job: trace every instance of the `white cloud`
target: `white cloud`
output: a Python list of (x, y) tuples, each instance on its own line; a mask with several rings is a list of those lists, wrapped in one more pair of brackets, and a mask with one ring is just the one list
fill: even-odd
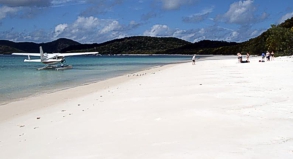
[(255, 14), (257, 9), (254, 4), (254, 1), (252, 0), (245, 0), (243, 1), (235, 2), (231, 4), (229, 9), (222, 17), (221, 15), (219, 19), (223, 20), (229, 23), (244, 25), (253, 23), (261, 21), (267, 18), (268, 15), (265, 13), (259, 16)]
[(5, 6), (1, 6), (3, 7), (0, 7), (0, 20), (6, 17), (7, 15), (15, 13), (20, 9), (16, 8), (10, 7)]
[(112, 31), (114, 31), (120, 29), (121, 27), (118, 21), (113, 21), (107, 25), (102, 29), (99, 31), (99, 32), (103, 34), (108, 33)]
[(227, 13), (225, 13), (224, 17), (228, 19), (226, 20), (231, 23), (247, 23), (245, 22), (250, 21), (254, 18), (253, 13), (254, 12), (256, 8), (253, 5), (253, 1), (251, 0), (245, 0), (247, 1), (242, 1), (236, 2), (230, 5), (230, 8)]
[(292, 13), (288, 13), (281, 17), (281, 18), (278, 23), (280, 24), (287, 20), (288, 19), (293, 17), (293, 11)]
[(103, 42), (109, 40), (126, 36), (125, 31), (124, 29), (127, 28), (119, 24), (119, 22), (115, 20), (107, 19), (101, 19), (91, 16), (89, 17), (78, 17), (76, 21), (71, 24), (60, 24), (55, 27), (54, 36), (55, 40), (57, 38), (63, 38), (61, 37), (69, 38), (76, 41), (89, 43), (92, 42)]
[(172, 32), (170, 28), (166, 25), (155, 25), (150, 29), (152, 30), (148, 30), (143, 33), (144, 36), (168, 36), (172, 35)]
[(196, 36), (196, 33), (191, 30), (188, 31), (184, 30), (177, 30), (173, 33), (173, 37), (175, 37), (188, 41), (192, 41), (194, 36)]
[(189, 5), (192, 4), (198, 0), (158, 0), (161, 1), (163, 6), (162, 5), (163, 9), (169, 10), (173, 10), (178, 9), (183, 6), (185, 5)]
[(5, 32), (0, 32), (0, 37), (2, 37), (4, 39), (10, 40), (16, 42), (39, 42), (37, 43), (43, 42), (47, 42), (51, 41), (51, 34), (44, 30), (40, 29), (35, 30), (31, 32), (17, 32), (12, 29), (12, 30)]
[(42, 42), (55, 40), (59, 38), (67, 38), (83, 43), (99, 43), (128, 36), (126, 32), (135, 27), (140, 24), (138, 24), (134, 21), (130, 21), (128, 25), (124, 26), (119, 23), (118, 21), (110, 19), (101, 19), (91, 16), (89, 17), (79, 17), (72, 23), (64, 23), (56, 25), (52, 31), (46, 31), (41, 29), (37, 29), (31, 32), (23, 31), (24, 32), (19, 32), (12, 30), (4, 32), (0, 32), (0, 38), (16, 41), (29, 41), (38, 43)]
[[(229, 29), (216, 26), (209, 26), (211, 27), (202, 28), (195, 30), (196, 32), (195, 36), (191, 37), (193, 38), (193, 42), (197, 42), (201, 40), (218, 40), (231, 41), (232, 39), (232, 35), (234, 31)], [(234, 34), (235, 36), (235, 33)]]
[(166, 25), (153, 25), (150, 30), (146, 30), (143, 35), (145, 36), (164, 37), (174, 37), (188, 41), (193, 42), (197, 42), (203, 40), (218, 40), (229, 41), (242, 42), (246, 40), (257, 36), (263, 32), (263, 30), (254, 30), (249, 27), (245, 26), (235, 30), (221, 27), (215, 25), (213, 26), (202, 28), (185, 30), (177, 29), (172, 29)]
[(58, 37), (68, 26), (67, 24), (60, 24), (55, 27), (54, 37)]
[(78, 28), (87, 30), (91, 29), (95, 29), (99, 24), (99, 19), (95, 17), (91, 16), (89, 17), (78, 17), (76, 21), (74, 22), (73, 27), (74, 28)]
[(231, 38), (234, 38), (239, 36), (239, 32), (235, 31), (234, 30), (231, 34)]

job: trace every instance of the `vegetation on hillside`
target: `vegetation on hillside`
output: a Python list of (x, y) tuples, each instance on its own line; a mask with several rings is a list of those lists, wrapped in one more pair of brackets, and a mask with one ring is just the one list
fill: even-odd
[[(234, 42), (217, 41), (205, 40), (202, 41), (198, 42), (197, 42), (190, 44), (185, 45), (181, 47), (173, 49), (169, 49), (163, 52), (163, 53), (168, 54), (211, 54), (210, 50), (213, 49), (213, 51), (217, 50), (219, 48), (226, 46), (233, 46), (238, 44)], [(221, 53), (216, 53), (219, 54), (223, 54)]]
[(23, 52), (20, 50), (16, 49), (16, 48), (4, 45), (0, 45), (0, 54), (9, 54), (13, 52)]
[(246, 52), (250, 52), (250, 54), (259, 55), (263, 52), (270, 51), (270, 52), (274, 51), (275, 55), (275, 56), (286, 55), (293, 55), (293, 50), (292, 46), (293, 42), (293, 18), (287, 20), (283, 23), (279, 25), (272, 25), (271, 28), (264, 32), (259, 36), (233, 46), (227, 46), (216, 48), (210, 48), (205, 50), (205, 53), (210, 51), (210, 54), (232, 54), (236, 55), (238, 51), (239, 52), (246, 53)]
[(293, 27), (289, 28), (282, 27), (273, 25), (271, 29), (269, 31), (269, 35), (266, 40), (266, 49), (267, 47), (269, 51), (273, 51), (280, 55), (292, 55), (293, 51), (293, 46), (292, 48), (293, 40)]
[(63, 49), (71, 46), (79, 45), (81, 44), (77, 42), (69, 39), (62, 38), (51, 42), (38, 44), (41, 45), (43, 48), (43, 50), (50, 53), (51, 52), (61, 52)]
[(87, 44), (71, 46), (66, 48), (61, 51), (64, 52), (68, 52), (93, 51), (97, 51), (101, 54), (154, 54), (160, 52), (162, 52), (168, 49), (171, 49), (180, 47), (191, 43), (177, 38), (167, 37), (155, 37), (139, 36), (135, 36), (133, 37), (128, 37), (114, 40), (99, 44)]

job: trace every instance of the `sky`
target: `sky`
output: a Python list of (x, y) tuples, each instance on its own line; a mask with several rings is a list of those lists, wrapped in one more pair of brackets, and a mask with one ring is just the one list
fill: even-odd
[(258, 36), (273, 25), (278, 25), (293, 16), (293, 0), (0, 0), (0, 39), (18, 42), (34, 42), (38, 43), (49, 42), (61, 38), (67, 38), (82, 43), (101, 43), (120, 38), (135, 36), (170, 37), (174, 37), (191, 42), (197, 42), (203, 40), (217, 40), (233, 42), (242, 42)]

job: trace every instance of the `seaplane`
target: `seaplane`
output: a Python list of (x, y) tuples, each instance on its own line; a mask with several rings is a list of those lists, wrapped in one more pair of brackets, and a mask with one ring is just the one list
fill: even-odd
[[(46, 65), (46, 66), (36, 69), (39, 70), (48, 69), (63, 70), (72, 68), (72, 65), (66, 65), (64, 64), (66, 55), (67, 56), (71, 56), (86, 55), (95, 55), (99, 53), (97, 52), (86, 52), (68, 53), (44, 53), (41, 45), (39, 48), (40, 49), (40, 53), (12, 53), (12, 55), (17, 55), (28, 56), (28, 58), (23, 60), (26, 62), (42, 63)], [(31, 56), (37, 56), (41, 58), (39, 59), (31, 59)], [(61, 63), (60, 64), (60, 65), (57, 64)]]

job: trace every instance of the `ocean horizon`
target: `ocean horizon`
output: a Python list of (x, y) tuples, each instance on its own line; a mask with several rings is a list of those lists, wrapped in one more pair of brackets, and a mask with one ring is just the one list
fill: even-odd
[(77, 56), (67, 57), (66, 60), (67, 64), (72, 65), (73, 69), (55, 71), (57, 70), (37, 70), (35, 69), (45, 66), (41, 63), (24, 63), (23, 60), (28, 57), (24, 56), (0, 55), (0, 105), (24, 98), (44, 93), (49, 93), (82, 85), (101, 81), (119, 76), (136, 72), (154, 67), (164, 65), (191, 61), (191, 55), (158, 55), (148, 56), (144, 55), (114, 56)]

